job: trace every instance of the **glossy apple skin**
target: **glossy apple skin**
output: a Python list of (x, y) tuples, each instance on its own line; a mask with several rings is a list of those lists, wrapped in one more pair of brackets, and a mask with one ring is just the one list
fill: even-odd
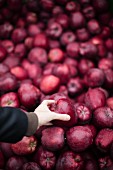
[[(60, 127), (54, 127), (56, 126), (48, 128), (47, 128), (42, 131), (41, 144), (42, 142), (43, 147), (47, 149), (48, 150), (52, 151), (56, 151), (62, 149), (64, 145), (65, 141), (64, 136), (64, 130)], [(49, 135), (49, 140), (47, 140), (47, 138)]]
[(28, 162), (24, 164), (22, 168), (24, 170), (41, 170), (40, 166), (36, 163), (34, 162)]
[(31, 109), (35, 107), (38, 102), (39, 104), (40, 98), (40, 90), (35, 86), (31, 84), (23, 84), (19, 87), (18, 91), (18, 95), (20, 99), (20, 103), (25, 107), (28, 109)]
[(56, 98), (56, 104), (51, 106), (50, 105), (50, 110), (51, 110), (57, 113), (62, 114), (67, 114), (71, 116), (69, 117), (71, 117), (69, 121), (54, 120), (52, 121), (55, 126), (66, 127), (70, 127), (74, 126), (77, 122), (77, 118), (78, 119), (74, 109), (74, 107), (70, 100), (68, 100), (65, 96), (64, 98), (60, 97)]
[(47, 150), (42, 147), (42, 145), (39, 145), (41, 146), (37, 149), (33, 158), (33, 160), (39, 164), (41, 168), (47, 170), (51, 170), (55, 167), (56, 161), (56, 156), (54, 152), (50, 151)]
[(33, 136), (27, 137), (25, 136), (22, 138), (23, 139), (18, 142), (14, 144), (11, 144), (11, 147), (13, 151), (16, 155), (27, 155), (33, 153), (35, 151), (37, 144), (37, 139)]
[(5, 106), (16, 107), (18, 108), (20, 106), (19, 101), (19, 99), (17, 93), (13, 92), (8, 92), (10, 93), (7, 93), (1, 96), (0, 102), (0, 106), (5, 107)]
[(7, 170), (15, 170), (15, 168), (18, 170), (20, 170), (22, 168), (23, 164), (27, 162), (26, 158), (22, 156), (16, 156), (18, 155), (14, 156), (13, 156), (9, 158), (7, 162), (5, 167), (6, 169)]
[(83, 168), (83, 160), (80, 154), (77, 154), (69, 150), (70, 151), (67, 151), (60, 155), (57, 161), (56, 166), (56, 170), (65, 170), (63, 169), (68, 170), (72, 169), (75, 170), (82, 170)]
[(71, 128), (67, 131), (66, 135), (67, 141), (67, 142), (70, 148), (74, 151), (78, 152), (86, 150), (87, 148), (91, 146), (93, 142), (93, 138), (91, 130), (87, 127), (83, 126), (75, 126)]

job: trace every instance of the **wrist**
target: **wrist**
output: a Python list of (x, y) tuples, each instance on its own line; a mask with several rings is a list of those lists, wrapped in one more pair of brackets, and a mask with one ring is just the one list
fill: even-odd
[(38, 116), (33, 112), (28, 112), (26, 113), (28, 120), (28, 127), (26, 132), (26, 136), (30, 136), (34, 134), (36, 131), (38, 127)]

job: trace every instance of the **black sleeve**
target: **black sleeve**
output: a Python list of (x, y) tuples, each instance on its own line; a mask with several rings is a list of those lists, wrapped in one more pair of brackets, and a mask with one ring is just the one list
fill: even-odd
[(22, 139), (22, 138), (26, 133), (28, 125), (28, 120), (26, 114), (24, 112), (17, 108), (9, 107), (0, 107), (0, 142), (15, 143)]

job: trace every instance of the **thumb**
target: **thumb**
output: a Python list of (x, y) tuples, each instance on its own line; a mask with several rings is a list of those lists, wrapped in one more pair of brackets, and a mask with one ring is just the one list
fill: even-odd
[(70, 116), (67, 114), (58, 114), (54, 112), (54, 119), (65, 121), (69, 121), (70, 120)]

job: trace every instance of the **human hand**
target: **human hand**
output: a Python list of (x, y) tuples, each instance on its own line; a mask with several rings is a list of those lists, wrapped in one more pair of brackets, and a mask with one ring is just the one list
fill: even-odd
[(42, 126), (43, 125), (47, 125), (51, 122), (50, 121), (57, 119), (57, 120), (68, 121), (70, 120), (70, 116), (67, 114), (62, 114), (56, 113), (52, 111), (49, 110), (48, 105), (56, 102), (53, 100), (45, 100), (34, 110), (36, 111), (34, 111), (37, 116), (38, 116), (38, 123), (39, 121), (38, 127)]

